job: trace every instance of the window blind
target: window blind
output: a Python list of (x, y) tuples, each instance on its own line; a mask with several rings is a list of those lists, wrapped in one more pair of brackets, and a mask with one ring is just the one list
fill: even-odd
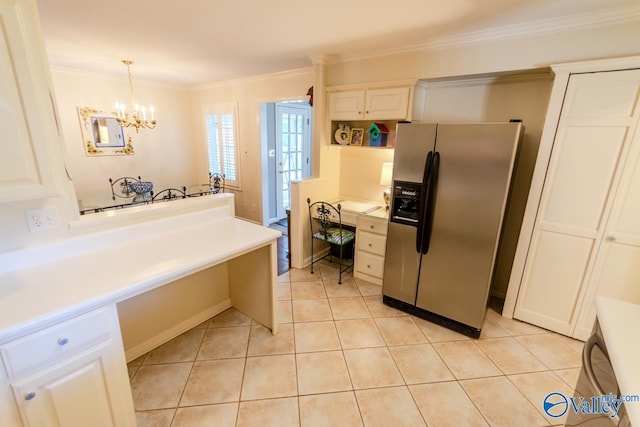
[(210, 111), (205, 112), (205, 125), (207, 137), (207, 142), (209, 169), (211, 173), (215, 173), (224, 174), (226, 185), (233, 187), (239, 188), (239, 183), (237, 157), (238, 150), (236, 134), (236, 122), (233, 108), (226, 108), (227, 111), (221, 112), (216, 112)]

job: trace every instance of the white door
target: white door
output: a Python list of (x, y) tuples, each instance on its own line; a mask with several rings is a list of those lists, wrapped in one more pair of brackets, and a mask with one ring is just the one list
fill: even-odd
[[(597, 295), (630, 301), (640, 304), (640, 129), (636, 129), (636, 134), (626, 163), (623, 172), (610, 217), (605, 229), (602, 240), (594, 266), (593, 274), (584, 301), (592, 301)], [(596, 316), (594, 304), (588, 304), (581, 310), (574, 336), (581, 339), (589, 338)]]
[(276, 107), (276, 188), (276, 198), (277, 202), (276, 213), (278, 219), (286, 218), (286, 210), (290, 208), (290, 182), (310, 176), (310, 126), (309, 107), (302, 105), (297, 106), (293, 103), (278, 103)]
[[(514, 317), (567, 335), (574, 335), (581, 309), (590, 310), (593, 304), (593, 291), (589, 286), (599, 252), (625, 160), (627, 156), (638, 120), (638, 100), (640, 92), (640, 70), (571, 75), (567, 90), (553, 148), (516, 306)], [(637, 214), (633, 220), (638, 225)]]

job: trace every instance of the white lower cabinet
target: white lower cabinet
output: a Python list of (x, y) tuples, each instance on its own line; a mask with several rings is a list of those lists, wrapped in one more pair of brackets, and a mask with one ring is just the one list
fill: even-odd
[[(537, 203), (531, 239), (523, 242), (526, 254), (514, 313), (514, 317), (575, 338), (586, 339), (590, 334), (595, 318), (594, 297), (603, 295), (640, 303), (640, 213), (640, 68), (617, 71), (574, 74), (569, 76), (549, 161), (545, 168), (541, 195)], [(512, 272), (512, 281), (518, 278), (517, 272)]]
[[(1, 385), (4, 390), (0, 395), (3, 399), (2, 406), (16, 409), (11, 411), (9, 426), (39, 427), (44, 426), (135, 426), (136, 422), (121, 338), (115, 306), (109, 306), (54, 325), (2, 345), (0, 350), (7, 375)], [(21, 362), (25, 360), (32, 361), (30, 365)], [(92, 337), (90, 331), (96, 331)]]
[(382, 285), (384, 266), (384, 258), (386, 246), (387, 220), (383, 218), (378, 218), (367, 215), (359, 215), (357, 220), (356, 239), (355, 266), (355, 277), (363, 279), (375, 284)]

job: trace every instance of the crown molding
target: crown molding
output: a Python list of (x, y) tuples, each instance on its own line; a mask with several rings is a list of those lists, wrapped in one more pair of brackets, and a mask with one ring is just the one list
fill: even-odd
[(462, 76), (420, 80), (420, 86), (427, 88), (455, 87), (472, 86), (481, 86), (491, 84), (506, 84), (541, 81), (554, 81), (554, 75), (549, 68), (543, 68), (532, 71), (524, 70), (520, 72), (498, 73), (489, 75), (475, 76)]
[(291, 70), (272, 73), (251, 76), (209, 83), (198, 85), (193, 85), (188, 89), (192, 91), (196, 91), (212, 89), (234, 85), (239, 85), (258, 82), (268, 80), (290, 78), (298, 76), (313, 75), (313, 70), (312, 66), (307, 68), (303, 68)]
[[(118, 74), (108, 73), (75, 68), (71, 67), (65, 67), (54, 65), (50, 65), (49, 68), (50, 72), (69, 74), (93, 78), (97, 78), (120, 82), (128, 82), (126, 73), (122, 75)], [(134, 80), (134, 84), (149, 87), (168, 88), (178, 90), (188, 90), (188, 86), (163, 82), (155, 80), (149, 80), (144, 78), (136, 77)]]
[(497, 27), (490, 29), (457, 34), (448, 36), (438, 37), (419, 43), (413, 44), (398, 48), (366, 50), (330, 56), (331, 64), (361, 60), (378, 57), (410, 53), (421, 51), (432, 51), (499, 40), (504, 40), (529, 36), (559, 33), (575, 30), (595, 28), (622, 23), (640, 21), (640, 4), (634, 6), (609, 10), (603, 10), (573, 15)]
[(582, 73), (617, 70), (634, 69), (640, 68), (640, 56), (631, 56), (627, 57), (606, 59), (588, 61), (584, 61), (550, 65), (555, 74), (563, 73)]

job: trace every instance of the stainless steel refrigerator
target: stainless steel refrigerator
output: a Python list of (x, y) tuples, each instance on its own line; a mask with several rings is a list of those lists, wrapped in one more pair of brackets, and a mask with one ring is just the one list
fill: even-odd
[(400, 123), (397, 128), (392, 184), (392, 196), (389, 217), (383, 284), (383, 302), (390, 305), (474, 337), (478, 337), (484, 320), (496, 255), (500, 239), (521, 133), (521, 123), (427, 124)]

